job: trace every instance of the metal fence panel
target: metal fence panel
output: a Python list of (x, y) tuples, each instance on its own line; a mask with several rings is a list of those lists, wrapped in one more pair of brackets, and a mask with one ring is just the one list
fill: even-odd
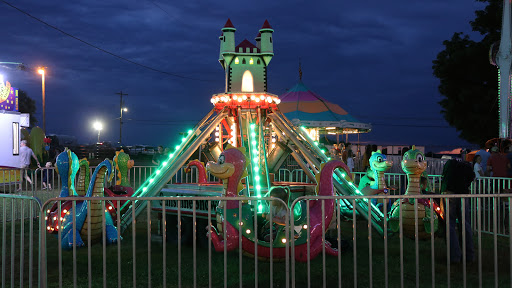
[[(280, 267), (272, 267), (275, 263), (261, 260), (257, 257), (249, 258), (241, 254), (232, 266), (232, 254), (225, 254), (230, 260), (221, 265), (223, 257), (221, 253), (211, 250), (211, 235), (207, 235), (206, 228), (217, 227), (215, 209), (218, 202), (234, 201), (241, 203), (264, 201), (279, 201), (286, 206), (281, 200), (274, 198), (240, 197), (236, 198), (218, 197), (138, 197), (138, 201), (149, 201), (146, 212), (140, 214), (126, 231), (121, 231), (119, 214), (111, 219), (118, 219), (114, 224), (122, 240), (111, 244), (104, 236), (100, 242), (91, 240), (91, 226), (81, 232), (82, 236), (69, 238), (76, 244), (84, 239), (84, 247), (78, 247), (72, 244), (72, 249), (63, 249), (66, 242), (60, 240), (63, 235), (60, 228), (55, 237), (47, 233), (46, 222), (41, 221), (42, 237), (41, 249), (42, 253), (41, 283), (43, 288), (57, 285), (64, 287), (78, 287), (87, 283), (92, 287), (112, 287), (111, 279), (117, 279), (118, 287), (139, 285), (163, 287), (168, 283), (176, 283), (180, 286), (217, 287), (219, 282), (233, 285), (232, 275), (237, 274), (242, 281), (244, 287), (253, 285), (267, 287), (274, 281), (279, 281), (285, 286), (288, 277), (280, 272), (286, 271), (287, 255), (282, 260)], [(91, 219), (91, 202), (101, 201), (102, 210), (109, 211), (109, 201), (125, 201), (125, 197), (102, 198), (68, 197), (50, 199), (43, 206), (40, 212), (44, 215), (56, 203), (57, 215), (71, 213), (74, 225), (82, 225), (77, 219)], [(89, 203), (86, 217), (73, 214), (82, 201)], [(102, 212), (101, 229), (104, 234), (108, 229), (109, 218)], [(61, 218), (55, 218), (58, 227), (65, 225), (66, 218)], [(252, 225), (256, 232), (260, 219), (254, 217)], [(89, 263), (87, 269), (77, 270), (76, 266)], [(66, 211), (66, 201), (71, 201), (73, 209)], [(203, 219), (196, 216), (204, 212), (209, 216)], [(239, 214), (237, 222), (247, 221)], [(267, 275), (254, 279), (258, 273)], [(242, 238), (239, 238), (238, 245), (243, 246)], [(277, 273), (281, 274), (277, 279), (272, 277)], [(286, 231), (281, 235), (289, 235)], [(209, 271), (208, 277), (203, 277)], [(239, 231), (245, 235), (246, 231)]]
[(1, 279), (2, 287), (33, 287), (37, 286), (39, 266), (38, 248), (40, 239), (37, 237), (40, 235), (37, 221), (41, 205), (37, 198), (27, 196), (0, 194), (0, 223), (2, 255), (1, 260)]
[[(493, 203), (498, 203), (504, 199), (509, 199), (512, 194), (496, 195), (466, 195), (432, 195), (398, 196), (399, 199), (414, 199), (413, 226), (408, 226), (407, 214), (404, 204), (399, 204), (399, 230), (386, 230), (384, 237), (380, 237), (373, 232), (368, 221), (357, 217), (356, 210), (352, 210), (352, 218), (349, 222), (337, 221), (337, 238), (328, 238), (329, 231), (322, 233), (322, 240), (332, 241), (330, 246), (340, 247), (342, 252), (336, 257), (325, 258), (323, 253), (321, 261), (309, 260), (303, 265), (291, 257), (292, 265), (291, 278), (292, 287), (330, 286), (357, 287), (407, 287), (411, 286), (422, 287), (491, 287), (510, 286), (512, 274), (510, 264), (512, 259), (511, 252), (501, 253), (512, 248), (511, 238), (498, 235), (496, 231), (492, 234), (482, 233), (481, 218), (483, 213), (476, 212), (478, 217), (468, 217), (472, 201), (477, 203), (476, 207), (486, 199)], [(418, 217), (422, 204), (417, 203), (423, 199), (429, 203), (428, 207), (434, 209), (434, 202), (442, 198), (450, 204), (446, 206), (444, 222), (437, 224), (439, 232), (422, 236), (421, 230), (435, 227), (433, 214), (429, 217)], [(336, 201), (337, 205), (343, 199), (353, 202), (364, 196), (338, 197), (305, 196), (296, 199), (290, 208), (293, 211), (295, 205), (305, 202), (308, 208), (313, 201)], [(495, 209), (492, 213), (494, 225), (508, 219), (504, 216), (498, 217), (499, 212)], [(460, 247), (460, 258), (451, 257), (450, 246), (455, 247), (453, 243)], [(466, 211), (468, 207), (467, 212), (458, 214), (456, 222), (453, 216), (457, 210)], [(389, 196), (374, 196), (366, 198), (386, 198)], [(510, 215), (512, 211), (507, 208), (506, 214)], [(506, 222), (506, 226), (510, 227), (512, 223)], [(292, 252), (294, 252), (294, 244), (292, 243)], [(384, 224), (388, 228), (387, 219)], [(331, 276), (326, 278), (323, 273)], [(478, 223), (472, 223), (474, 218)]]
[[(512, 252), (506, 253), (512, 246), (510, 238), (496, 233), (482, 233), (482, 216), (488, 211), (478, 208), (486, 199), (494, 205), (512, 197), (512, 193), (499, 195), (439, 195), (393, 196), (398, 199), (409, 199), (414, 210), (409, 210), (402, 203), (399, 207), (399, 230), (391, 230), (388, 220), (384, 221), (384, 238), (374, 231), (368, 220), (359, 217), (354, 208), (347, 215), (341, 207), (345, 203), (359, 201), (364, 196), (305, 196), (297, 198), (287, 211), (295, 211), (296, 205), (301, 205), (302, 216), (291, 213), (284, 227), (284, 237), (274, 239), (275, 229), (269, 229), (270, 238), (266, 242), (259, 234), (253, 242), (246, 242), (244, 235), (259, 233), (261, 216), (247, 206), (258, 201), (280, 201), (275, 198), (221, 197), (141, 197), (137, 200), (152, 201), (126, 231), (120, 231), (119, 222), (113, 224), (122, 240), (109, 245), (105, 238), (95, 243), (90, 240), (91, 231), (84, 232), (88, 240), (86, 246), (68, 251), (58, 247), (63, 243), (44, 231), (42, 237), (42, 288), (49, 284), (48, 279), (53, 279), (64, 287), (76, 287), (88, 282), (91, 287), (112, 285), (111, 280), (116, 278), (118, 287), (139, 285), (163, 287), (176, 283), (181, 287), (255, 286), (270, 287), (328, 287), (333, 286), (344, 287), (451, 286), (456, 287), (477, 286), (481, 287), (510, 285)], [(437, 223), (433, 215), (421, 216), (424, 210), (418, 200), (427, 201), (429, 209), (434, 209), (434, 203), (441, 198), (460, 206), (446, 205), (444, 222)], [(99, 199), (70, 197), (50, 200), (40, 209), (43, 215), (53, 201), (61, 201), (60, 210), (65, 200), (101, 201), (102, 209), (109, 210), (109, 201), (124, 201), (123, 197)], [(462, 213), (459, 219), (461, 223), (469, 222), (469, 226), (455, 227), (456, 235), (449, 228), (453, 209), (471, 210), (477, 217)], [(252, 228), (237, 229), (234, 235), (228, 222), (216, 223), (220, 216), (233, 218), (238, 223), (249, 221)], [(225, 241), (218, 245), (212, 243), (212, 234), (205, 233), (211, 227), (224, 230), (214, 237), (238, 236), (234, 242)], [(460, 232), (461, 259), (450, 257), (450, 239), (455, 239)], [(266, 259), (246, 255), (265, 251), (266, 243), (285, 242), (284, 255), (271, 243)], [(491, 213), (494, 227), (508, 219), (512, 211), (508, 208), (501, 215), (495, 208)], [(307, 235), (304, 248), (298, 249), (297, 240), (301, 232)], [(109, 219), (102, 213), (101, 229), (105, 234)], [(439, 227), (437, 234), (421, 234), (427, 227)], [(466, 248), (470, 246), (470, 239), (474, 240), (474, 255), (469, 255)], [(240, 203), (235, 210), (225, 209), (228, 202)], [(86, 274), (77, 268), (85, 263), (89, 265)], [(242, 247), (237, 253), (229, 252), (231, 245)], [(366, 199), (390, 198), (387, 196), (373, 196)], [(218, 203), (225, 206), (216, 213)], [(117, 215), (111, 219), (119, 220), (121, 216)], [(407, 215), (414, 215), (411, 223)], [(510, 227), (510, 222), (505, 222), (503, 226)], [(330, 212), (333, 220), (327, 221)], [(383, 206), (385, 214), (389, 207)], [(207, 217), (198, 217), (203, 212)], [(303, 217), (300, 223), (297, 217)]]
[[(421, 240), (419, 236), (409, 239), (404, 231), (404, 218), (400, 217), (401, 228), (396, 232), (390, 232), (387, 219), (383, 224), (386, 232), (383, 238), (373, 231), (366, 220), (360, 220), (359, 213), (351, 207), (347, 215), (345, 204), (366, 197), (346, 196), (327, 197), (305, 196), (295, 201), (290, 210), (300, 203), (305, 202), (306, 228), (296, 227), (293, 217), (285, 229), (290, 231), (286, 244), (290, 246), (285, 262), (270, 262), (257, 258), (247, 258), (242, 250), (237, 253), (218, 253), (212, 250), (211, 235), (206, 236), (205, 227), (217, 226), (215, 208), (218, 201), (239, 201), (245, 203), (257, 200), (252, 198), (172, 197), (136, 198), (145, 201), (153, 201), (146, 212), (133, 221), (128, 231), (120, 231), (119, 221), (115, 223), (122, 241), (110, 246), (104, 241), (93, 243), (88, 239), (84, 248), (61, 251), (61, 241), (47, 234), (43, 219), (52, 201), (71, 199), (50, 199), (42, 208), (35, 197), (4, 194), (0, 200), (2, 227), (2, 283), (23, 286), (35, 285), (38, 278), (45, 285), (59, 282), (63, 287), (80, 286), (82, 282), (94, 287), (106, 285), (108, 279), (117, 279), (118, 286), (129, 286), (149, 282), (156, 286), (177, 282), (185, 285), (216, 287), (220, 285), (269, 286), (285, 286), (300, 287), (313, 285), (362, 286), (368, 287), (380, 285), (390, 287), (414, 283), (418, 286), (477, 286), (481, 287), (510, 285), (512, 253), (512, 246), (509, 199), (512, 179), (484, 177), (475, 180), (471, 188), (472, 195), (422, 195), (407, 197), (413, 199), (425, 199), (433, 203), (436, 199), (462, 197), (467, 200), (460, 203), (462, 209), (469, 208), (469, 215), (463, 214), (459, 222), (469, 222), (475, 249), (474, 261), (467, 263), (468, 255), (463, 254), (461, 264), (451, 264), (449, 242), (456, 235), (450, 232), (450, 205), (446, 205), (445, 222), (438, 225), (442, 232)], [(314, 217), (324, 219), (326, 210), (321, 209), (321, 214), (311, 213), (310, 204), (320, 200), (324, 207), (328, 201), (334, 201), (336, 209), (331, 224), (321, 220), (318, 227), (322, 232), (318, 241), (331, 244), (342, 251), (335, 258), (328, 254), (332, 251), (326, 246), (322, 246), (317, 258), (307, 258), (305, 263), (296, 261), (295, 241), (290, 240), (295, 231), (312, 230), (311, 222)], [(54, 172), (52, 190), (41, 190), (43, 169), (32, 173), (33, 186), (27, 192), (41, 199), (49, 199), (59, 194), (60, 180)], [(405, 175), (389, 173), (385, 177), (389, 186), (395, 188), (392, 193), (392, 199), (403, 199), (406, 186)], [(412, 228), (416, 236), (420, 227), (434, 226), (434, 219), (418, 218), (420, 204), (414, 203)], [(130, 182), (140, 186), (150, 174), (152, 167), (138, 167), (130, 171)], [(282, 170), (275, 180), (292, 182), (309, 181), (303, 172)], [(197, 170), (193, 167), (190, 175), (181, 170), (174, 180), (184, 184), (197, 182)], [(99, 201), (108, 210), (108, 201), (126, 201), (127, 197), (92, 199), (74, 197), (70, 200)], [(439, 175), (429, 175), (432, 191), (439, 192), (443, 180)], [(464, 252), (469, 238), (466, 234), (468, 227), (462, 225), (457, 231)], [(260, 227), (258, 214), (253, 210), (253, 227)], [(106, 231), (107, 219), (104, 214), (101, 219), (101, 230)], [(86, 264), (88, 272), (84, 276), (77, 273)], [(316, 243), (309, 239), (307, 249), (308, 254)], [(276, 258), (276, 249), (270, 249), (270, 258)], [(405, 210), (399, 205), (399, 215), (404, 216)], [(356, 183), (363, 174), (355, 173)], [(390, 196), (373, 196), (368, 198), (390, 198)], [(34, 225), (34, 219), (40, 219), (41, 225)], [(256, 251), (261, 250), (260, 246), (252, 244)], [(246, 245), (238, 236), (239, 245)], [(41, 265), (36, 258), (41, 253)], [(271, 228), (270, 239), (275, 235)], [(385, 205), (383, 213), (389, 212)], [(245, 232), (239, 229), (240, 237)], [(38, 244), (38, 235), (43, 238)], [(33, 277), (39, 272), (40, 278)], [(51, 283), (47, 279), (58, 280)], [(238, 217), (243, 216), (240, 209)], [(290, 273), (283, 274), (288, 268)]]

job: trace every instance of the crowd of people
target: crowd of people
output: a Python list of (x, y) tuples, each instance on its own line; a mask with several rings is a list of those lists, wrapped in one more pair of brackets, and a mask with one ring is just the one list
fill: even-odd
[[(350, 172), (354, 172), (356, 167), (355, 163), (356, 161), (356, 155), (353, 150), (352, 144), (348, 142), (345, 143), (337, 143), (333, 144), (331, 149), (329, 149), (329, 152), (331, 159), (341, 160), (350, 168)], [(371, 156), (372, 151), (377, 151), (377, 145), (373, 145), (369, 144), (366, 147), (363, 158), (363, 170), (361, 171), (366, 171), (366, 169), (369, 165), (369, 159)]]
[(487, 177), (512, 178), (512, 146), (509, 146), (504, 149), (504, 153), (500, 153), (498, 146), (493, 146), (488, 150), (484, 147), (477, 151), (473, 159), (473, 169), (476, 178)]

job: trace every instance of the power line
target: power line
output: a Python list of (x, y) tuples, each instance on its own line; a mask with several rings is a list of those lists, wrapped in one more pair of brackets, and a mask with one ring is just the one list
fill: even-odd
[(163, 123), (188, 123), (192, 122), (196, 123), (200, 121), (198, 120), (158, 120), (140, 119), (128, 119), (126, 120), (137, 122), (146, 122)]
[(401, 127), (407, 127), (426, 128), (455, 128), (450, 126), (445, 125), (441, 126), (442, 125), (415, 125), (397, 124), (393, 124), (377, 123), (373, 123), (370, 125), (377, 126), (382, 126)]
[(19, 8), (3, 0), (2, 2), (14, 9), (41, 23), (55, 30), (56, 30), (65, 35), (83, 43), (100, 51), (132, 64), (139, 66), (152, 71), (179, 78), (199, 81), (208, 82), (213, 82), (214, 80), (199, 79), (165, 71), (148, 66), (123, 57), (112, 52), (106, 50), (88, 42), (62, 30), (61, 29), (42, 20)]
[[(161, 120), (139, 119), (127, 119), (127, 120), (135, 122), (139, 122), (157, 125), (174, 125), (192, 123), (196, 123), (199, 121), (197, 120)], [(441, 126), (442, 125), (418, 125), (396, 124), (376, 123), (372, 123), (371, 125), (376, 126), (384, 126), (399, 127), (432, 128), (455, 128), (450, 126), (445, 125)]]
[(169, 16), (169, 18), (172, 18), (172, 16), (164, 9), (156, 3), (152, 1), (150, 2), (157, 7)]
[[(424, 117), (404, 116), (403, 117), (397, 116), (379, 116), (379, 119), (394, 120), (409, 120), (428, 121), (445, 121), (445, 119), (444, 118)], [(374, 116), (359, 115), (353, 114), (353, 116), (357, 118), (366, 119), (374, 117)]]
[(156, 123), (140, 122), (136, 122), (138, 123), (133, 123), (133, 125), (143, 125), (160, 126), (179, 126), (188, 125), (192, 126), (198, 122), (190, 122), (189, 124), (181, 122), (181, 123), (176, 122), (174, 123)]

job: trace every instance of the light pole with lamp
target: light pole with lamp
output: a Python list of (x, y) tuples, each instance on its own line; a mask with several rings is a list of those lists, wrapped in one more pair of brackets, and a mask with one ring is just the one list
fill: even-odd
[(100, 143), (100, 133), (103, 128), (103, 124), (101, 122), (97, 121), (95, 123), (94, 121), (93, 128), (98, 131), (98, 138), (97, 143)]
[(42, 102), (43, 120), (43, 130), (46, 135), (46, 131), (45, 112), (45, 68), (47, 67), (39, 67), (38, 72), (41, 76), (42, 82)]
[(123, 112), (127, 112), (129, 110), (125, 107), (121, 107), (120, 112), (120, 128), (119, 143), (121, 146), (122, 142), (122, 128), (123, 120), (122, 122), (123, 118)]

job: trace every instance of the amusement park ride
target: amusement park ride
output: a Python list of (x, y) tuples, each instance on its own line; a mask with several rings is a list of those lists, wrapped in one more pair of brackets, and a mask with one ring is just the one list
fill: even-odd
[[(266, 195), (278, 187), (285, 187), (284, 191), (307, 191), (322, 196), (345, 195), (364, 195), (353, 182), (349, 170), (342, 161), (331, 160), (303, 128), (294, 126), (279, 110), (280, 97), (267, 92), (267, 68), (273, 56), (273, 30), (267, 20), (259, 31), (255, 45), (246, 40), (235, 46), (235, 28), (229, 19), (221, 31), (219, 61), (225, 72), (225, 92), (211, 96), (212, 109), (181, 141), (146, 181), (131, 196), (119, 209), (107, 204), (105, 211), (116, 210), (107, 214), (107, 224), (112, 224), (116, 212), (120, 214), (121, 233), (130, 226), (133, 218), (138, 216), (146, 207), (148, 201), (134, 200), (138, 197), (167, 196), (184, 196), (184, 203), (187, 196), (217, 196), (249, 196), (257, 199)], [(318, 254), (325, 242), (326, 253), (337, 255), (337, 251), (322, 239), (322, 221), (327, 227), (333, 218), (336, 202), (332, 198), (322, 201), (311, 201), (309, 207), (298, 205), (292, 210), (295, 227), (300, 227), (293, 237), (287, 237), (285, 229), (277, 230), (274, 241), (257, 240), (258, 236), (254, 224), (254, 216), (260, 217), (270, 210), (265, 201), (221, 201), (217, 210), (211, 209), (218, 224), (208, 228), (216, 251), (235, 249), (241, 242), (244, 252), (266, 258), (272, 246), (275, 258), (284, 258), (288, 245), (286, 239), (295, 239), (295, 258), (305, 261), (308, 249), (311, 259)], [(188, 164), (199, 168), (199, 183), (169, 184), (174, 176), (191, 158), (196, 151), (207, 142), (212, 160), (205, 166), (196, 160)], [(309, 178), (310, 183), (276, 182), (273, 177), (288, 156), (293, 157)], [(384, 214), (366, 199), (362, 198), (354, 201), (342, 201), (344, 205), (357, 210), (360, 215), (369, 218), (377, 233), (383, 234)], [(96, 170), (86, 195), (91, 195), (103, 189), (98, 178), (112, 173), (112, 164), (104, 161)], [(152, 208), (175, 215), (177, 208), (174, 201), (162, 208), (162, 201), (154, 201)], [(82, 228), (87, 218), (83, 214), (87, 207), (76, 204), (78, 225)], [(55, 232), (56, 206), (51, 211), (47, 228), (51, 232)], [(385, 162), (380, 175), (389, 167), (383, 154), (373, 157), (379, 162)], [(116, 241), (117, 234), (110, 230), (116, 228), (110, 225), (106, 235), (110, 241)], [(78, 163), (68, 151), (61, 163)], [(223, 182), (207, 182), (206, 170)], [(208, 210), (199, 208), (196, 213), (198, 217), (207, 217)], [(181, 215), (186, 216), (193, 211), (182, 204)], [(72, 171), (76, 174), (77, 167), (66, 166), (58, 171)], [(69, 218), (71, 206), (67, 205), (61, 216)], [(375, 190), (385, 190), (385, 182), (375, 186)], [(305, 221), (306, 209), (309, 214), (309, 228)], [(411, 162), (423, 160), (415, 154)], [(68, 219), (66, 228), (68, 233), (71, 226)], [(259, 246), (255, 252), (255, 240)], [(312, 246), (304, 248), (307, 242)], [(65, 175), (61, 175), (62, 179), (67, 179)]]

